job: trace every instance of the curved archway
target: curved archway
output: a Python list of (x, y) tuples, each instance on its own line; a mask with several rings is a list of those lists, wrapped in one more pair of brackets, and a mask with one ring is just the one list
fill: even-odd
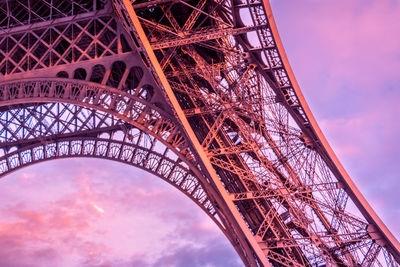
[(69, 78), (69, 74), (65, 71), (59, 71), (56, 75), (56, 77), (61, 78)]
[(83, 68), (77, 68), (74, 72), (74, 74), (73, 78), (76, 79), (81, 80), (85, 80), (87, 76), (87, 73), (85, 69)]
[(112, 87), (117, 88), (119, 87), (121, 81), (126, 69), (126, 65), (125, 62), (121, 61), (115, 61), (112, 65), (110, 75), (107, 84), (108, 85)]
[(9, 109), (0, 113), (0, 125), (2, 129), (0, 133), (0, 176), (6, 175), (23, 167), (37, 163), (61, 158), (84, 157), (107, 159), (120, 162), (143, 169), (152, 174), (161, 178), (175, 187), (191, 199), (207, 213), (222, 230), (221, 222), (216, 217), (216, 211), (203, 185), (204, 181), (195, 165), (188, 161), (179, 152), (157, 136), (147, 133), (141, 128), (126, 123), (121, 119), (111, 115), (109, 113), (65, 103), (42, 103), (37, 105), (28, 105), (22, 108)]
[(48, 102), (68, 103), (87, 108), (91, 108), (108, 113), (158, 138), (172, 149), (178, 151), (182, 156), (183, 161), (190, 160), (188, 161), (195, 162), (193, 153), (190, 150), (188, 143), (180, 133), (181, 131), (173, 121), (173, 116), (145, 99), (146, 95), (142, 96), (134, 96), (114, 88), (85, 81), (62, 79), (33, 79), (27, 80), (14, 81), (0, 84), (0, 107), (10, 107), (21, 104), (28, 104)]
[(106, 159), (124, 163), (144, 170), (158, 177), (172, 185), (187, 196), (206, 212), (215, 222), (220, 228), (221, 226), (215, 217), (216, 212), (212, 204), (203, 188), (199, 179), (195, 177), (194, 173), (185, 166), (176, 158), (175, 160), (171, 158), (144, 147), (139, 143), (130, 143), (116, 140), (100, 138), (63, 138), (53, 142), (40, 142), (14, 150), (0, 157), (0, 177), (19, 169), (33, 164), (63, 158), (82, 157)]
[(92, 67), (92, 71), (90, 79), (91, 82), (93, 82), (101, 84), (104, 77), (106, 71), (105, 67), (101, 64), (97, 64)]

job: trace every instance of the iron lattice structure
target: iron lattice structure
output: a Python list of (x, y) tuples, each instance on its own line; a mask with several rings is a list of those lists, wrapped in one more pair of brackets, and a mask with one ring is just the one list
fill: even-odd
[(288, 62), (267, 0), (155, 0), (149, 1), (107, 0), (0, 0), (0, 174), (5, 175), (24, 166), (51, 159), (69, 157), (97, 157), (123, 162), (146, 170), (170, 183), (189, 197), (208, 214), (230, 241), (246, 266), (397, 266), (400, 261), (400, 245), (364, 199), (339, 162), (322, 134), (303, 97)]

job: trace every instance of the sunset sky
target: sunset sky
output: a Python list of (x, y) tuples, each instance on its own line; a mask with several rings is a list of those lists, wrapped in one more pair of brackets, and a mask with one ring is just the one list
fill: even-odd
[[(160, 179), (138, 169), (111, 161), (88, 159), (64, 159), (34, 165), (15, 172), (0, 180), (0, 266), (232, 266), (243, 266), (231, 245), (207, 216), (199, 208), (180, 192)], [(400, 150), (400, 22), (400, 0), (270, 0), (280, 34), (293, 69), (305, 97), (322, 130), (348, 172), (366, 198), (395, 236), (400, 239), (400, 166), (398, 154)]]

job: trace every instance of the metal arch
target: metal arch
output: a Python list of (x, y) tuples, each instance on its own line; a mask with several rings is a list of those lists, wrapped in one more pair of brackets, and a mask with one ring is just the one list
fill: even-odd
[(141, 168), (161, 178), (171, 184), (190, 198), (207, 213), (231, 242), (240, 255), (241, 251), (236, 247), (229, 225), (218, 207), (215, 191), (208, 183), (197, 168), (177, 151), (158, 137), (144, 132), (144, 131), (125, 122), (121, 119), (116, 118), (108, 113), (64, 103), (41, 103), (32, 105), (25, 103), (24, 107), (19, 106), (15, 108), (0, 112), (0, 177), (20, 168), (40, 162), (59, 158), (74, 157), (89, 157), (110, 159)]
[(44, 161), (60, 158), (77, 157), (91, 157), (108, 159), (128, 164), (145, 170), (161, 178), (171, 184), (190, 198), (205, 211), (216, 223), (224, 231), (220, 221), (218, 221), (214, 205), (203, 186), (203, 178), (199, 177), (200, 173), (190, 162), (185, 162), (172, 150), (158, 139), (104, 112), (97, 111), (62, 103), (50, 103), (15, 109), (10, 109), (4, 112), (0, 112), (0, 123), (1, 127), (0, 136), (0, 177), (26, 166)]
[(162, 179), (170, 184), (186, 195), (208, 214), (222, 231), (224, 229), (219, 221), (215, 218), (216, 212), (213, 206), (199, 180), (187, 167), (181, 164), (179, 160), (174, 160), (165, 155), (156, 152), (137, 143), (131, 143), (110, 139), (83, 137), (61, 138), (57, 140), (43, 143), (39, 142), (8, 153), (0, 157), (0, 177), (4, 177), (10, 173), (27, 166), (46, 161), (63, 158), (84, 157), (106, 159), (124, 163), (144, 170)]
[(172, 120), (170, 115), (153, 104), (139, 97), (108, 86), (98, 84), (84, 81), (59, 78), (40, 78), (34, 79), (22, 80), (0, 83), (0, 107), (5, 107), (14, 106), (20, 104), (50, 102), (58, 102), (69, 103), (106, 112), (129, 123), (158, 138), (173, 150), (178, 152), (182, 160), (194, 162), (194, 157), (185, 139), (181, 134), (177, 125)]

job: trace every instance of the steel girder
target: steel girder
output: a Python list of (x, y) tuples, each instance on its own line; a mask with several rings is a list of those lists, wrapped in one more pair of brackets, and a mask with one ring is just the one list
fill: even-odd
[(18, 168), (49, 159), (78, 156), (105, 158), (123, 162), (145, 169), (169, 182), (196, 202), (214, 220), (231, 242), (246, 265), (301, 266), (381, 266), (385, 261), (388, 266), (397, 266), (400, 256), (398, 243), (371, 209), (340, 164), (319, 129), (303, 97), (288, 63), (267, 1), (230, 0), (156, 0), (152, 1), (106, 0), (13, 0), (0, 2), (0, 172), (4, 175)]
[[(156, 75), (157, 81), (163, 88), (210, 178), (219, 189), (231, 212), (231, 220), (237, 222), (252, 249), (258, 265), (287, 266), (344, 265), (349, 266), (366, 265), (394, 264), (390, 257), (400, 260), (399, 244), (369, 206), (340, 164), (319, 129), (299, 89), (287, 60), (267, 1), (149, 1), (115, 0), (116, 5), (126, 29), (132, 29), (132, 38), (139, 50), (145, 52), (145, 62)], [(246, 264), (255, 264), (247, 258)]]

